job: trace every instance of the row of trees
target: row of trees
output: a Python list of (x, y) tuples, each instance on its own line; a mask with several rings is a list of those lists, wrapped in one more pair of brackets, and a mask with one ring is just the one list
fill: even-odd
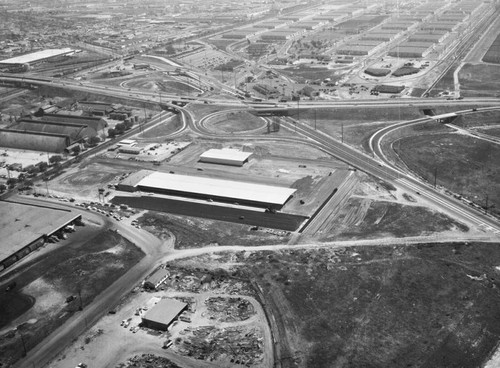
[(108, 134), (109, 138), (113, 138), (124, 133), (125, 131), (130, 129), (133, 127), (134, 123), (131, 119), (127, 120), (126, 120), (122, 123), (117, 123), (114, 129), (112, 128), (108, 130)]

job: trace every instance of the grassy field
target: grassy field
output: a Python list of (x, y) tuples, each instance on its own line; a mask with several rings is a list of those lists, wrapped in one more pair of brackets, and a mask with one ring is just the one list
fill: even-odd
[[(20, 325), (27, 350), (31, 349), (52, 331), (61, 325), (78, 310), (81, 301), (77, 300), (65, 304), (66, 297), (80, 293), (82, 305), (87, 305), (100, 293), (141, 259), (144, 255), (142, 251), (113, 231), (102, 231), (90, 226), (73, 233), (73, 241), (42, 256), (29, 260), (3, 277), (14, 277), (17, 284), (16, 289), (7, 293), (3, 289), (0, 293), (0, 322), (2, 327), (12, 322), (14, 318), (23, 315), (22, 321), (36, 321), (34, 324), (24, 322)], [(6, 334), (0, 336), (0, 364), (15, 361), (21, 356), (23, 349), (18, 335)]]
[(497, 207), (492, 211), (500, 213), (500, 168), (497, 163), (500, 162), (500, 147), (489, 142), (467, 136), (455, 134), (440, 134), (431, 136), (425, 135), (416, 136), (401, 139), (399, 143), (394, 146), (399, 155), (410, 169), (433, 184), (435, 170), (437, 170), (437, 183), (455, 192), (460, 193), (469, 199), (481, 205), (485, 205), (487, 195), (488, 197), (489, 205), (493, 204)]
[(500, 111), (487, 111), (485, 112), (481, 112), (472, 114), (464, 115), (457, 119), (453, 121), (453, 124), (461, 127), (468, 128), (479, 126), (496, 125), (500, 124)]
[(478, 129), (479, 132), (492, 136), (500, 138), (500, 128), (492, 128), (488, 129)]
[(461, 87), (461, 95), (465, 97), (484, 97), (482, 96), (496, 97), (500, 97), (500, 65), (485, 65), (481, 64), (477, 65), (466, 64), (459, 72), (459, 78)]
[(262, 231), (254, 231), (247, 225), (236, 224), (192, 217), (180, 216), (150, 211), (145, 214), (138, 220), (140, 225), (148, 231), (161, 238), (166, 238), (172, 235), (175, 236), (175, 249), (196, 248), (211, 245), (251, 245), (282, 244), (288, 242), (290, 235), (280, 236)]
[(377, 368), (424, 367), (428, 368), (449, 367), (475, 368), (481, 365), (497, 345), (500, 335), (500, 310), (496, 306), (500, 301), (498, 272), (494, 269), (500, 262), (500, 244), (459, 244), (437, 245), (430, 244), (416, 247), (388, 247), (380, 246), (331, 250), (326, 249), (303, 251), (263, 252), (255, 253), (245, 259), (247, 265), (242, 271), (262, 288), (267, 310), (272, 310), (277, 325), (282, 327), (277, 338), (281, 351), (283, 367), (370, 367)]
[(329, 69), (320, 67), (315, 68), (302, 64), (298, 66), (283, 69), (280, 71), (282, 75), (283, 74), (293, 78), (300, 83), (305, 83), (306, 80), (313, 80), (330, 78), (332, 83), (333, 82), (340, 80), (342, 76), (338, 75), (335, 75), (333, 71)]
[(228, 133), (240, 132), (245, 131), (257, 129), (266, 126), (266, 123), (260, 118), (246, 111), (231, 111), (226, 113), (218, 115), (207, 122), (206, 126), (214, 131), (218, 131)]
[(164, 123), (157, 125), (153, 128), (141, 133), (141, 138), (149, 139), (154, 138), (156, 142), (159, 138), (164, 137), (177, 131), (182, 125), (182, 123), (179, 115), (177, 115), (171, 119), (170, 119), (168, 123)]

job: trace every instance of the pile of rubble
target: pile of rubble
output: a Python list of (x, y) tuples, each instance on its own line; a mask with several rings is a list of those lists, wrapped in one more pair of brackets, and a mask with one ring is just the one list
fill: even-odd
[(189, 328), (183, 331), (184, 337), (175, 339), (175, 348), (180, 354), (192, 357), (201, 360), (213, 361), (215, 360), (224, 361), (249, 366), (261, 361), (263, 356), (263, 338), (260, 329), (240, 326), (220, 329), (214, 326), (205, 326), (197, 328)]
[(252, 304), (246, 299), (239, 297), (211, 297), (205, 300), (205, 303), (207, 307), (208, 313), (210, 319), (215, 319), (221, 322), (232, 322), (243, 321), (249, 318), (256, 313), (256, 312)]
[(130, 368), (134, 367), (141, 368), (181, 368), (176, 364), (170, 361), (166, 358), (156, 356), (152, 354), (143, 354), (141, 355), (137, 355), (131, 358), (125, 364), (121, 364), (116, 368)]

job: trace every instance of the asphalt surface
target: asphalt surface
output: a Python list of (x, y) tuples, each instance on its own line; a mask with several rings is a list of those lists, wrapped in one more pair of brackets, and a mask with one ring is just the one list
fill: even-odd
[(126, 204), (132, 207), (169, 213), (178, 215), (199, 217), (216, 220), (243, 224), (251, 226), (256, 226), (289, 231), (295, 231), (307, 217), (279, 212), (272, 213), (261, 211), (256, 211), (232, 207), (220, 206), (208, 203), (207, 204), (196, 202), (177, 200), (152, 196), (134, 197), (117, 195), (111, 201), (116, 204)]

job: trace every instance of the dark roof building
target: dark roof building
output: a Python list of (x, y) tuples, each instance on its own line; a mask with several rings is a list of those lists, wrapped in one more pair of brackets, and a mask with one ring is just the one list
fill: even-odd
[(70, 140), (70, 144), (91, 137), (96, 136), (97, 132), (95, 130), (84, 124), (80, 124), (62, 123), (40, 120), (22, 119), (17, 123), (8, 127), (9, 130), (23, 131), (28, 132), (56, 134), (69, 136)]
[(150, 275), (144, 283), (143, 287), (148, 288), (154, 290), (160, 286), (168, 277), (169, 276), (169, 272), (162, 268), (158, 268), (154, 273)]
[(187, 309), (188, 305), (175, 299), (166, 298), (161, 300), (151, 309), (142, 317), (142, 326), (158, 330), (166, 331), (170, 325), (183, 311)]
[(69, 136), (62, 134), (47, 133), (39, 132), (21, 131), (0, 129), (0, 147), (31, 150), (38, 151), (59, 153), (63, 152), (66, 147), (70, 145), (70, 140)]
[(47, 113), (42, 118), (43, 120), (48, 121), (55, 123), (60, 123), (79, 124), (86, 125), (91, 128), (95, 130), (98, 136), (105, 139), (106, 135), (105, 128), (108, 127), (108, 123), (104, 119), (100, 117), (82, 116), (69, 115), (63, 114), (57, 114)]

